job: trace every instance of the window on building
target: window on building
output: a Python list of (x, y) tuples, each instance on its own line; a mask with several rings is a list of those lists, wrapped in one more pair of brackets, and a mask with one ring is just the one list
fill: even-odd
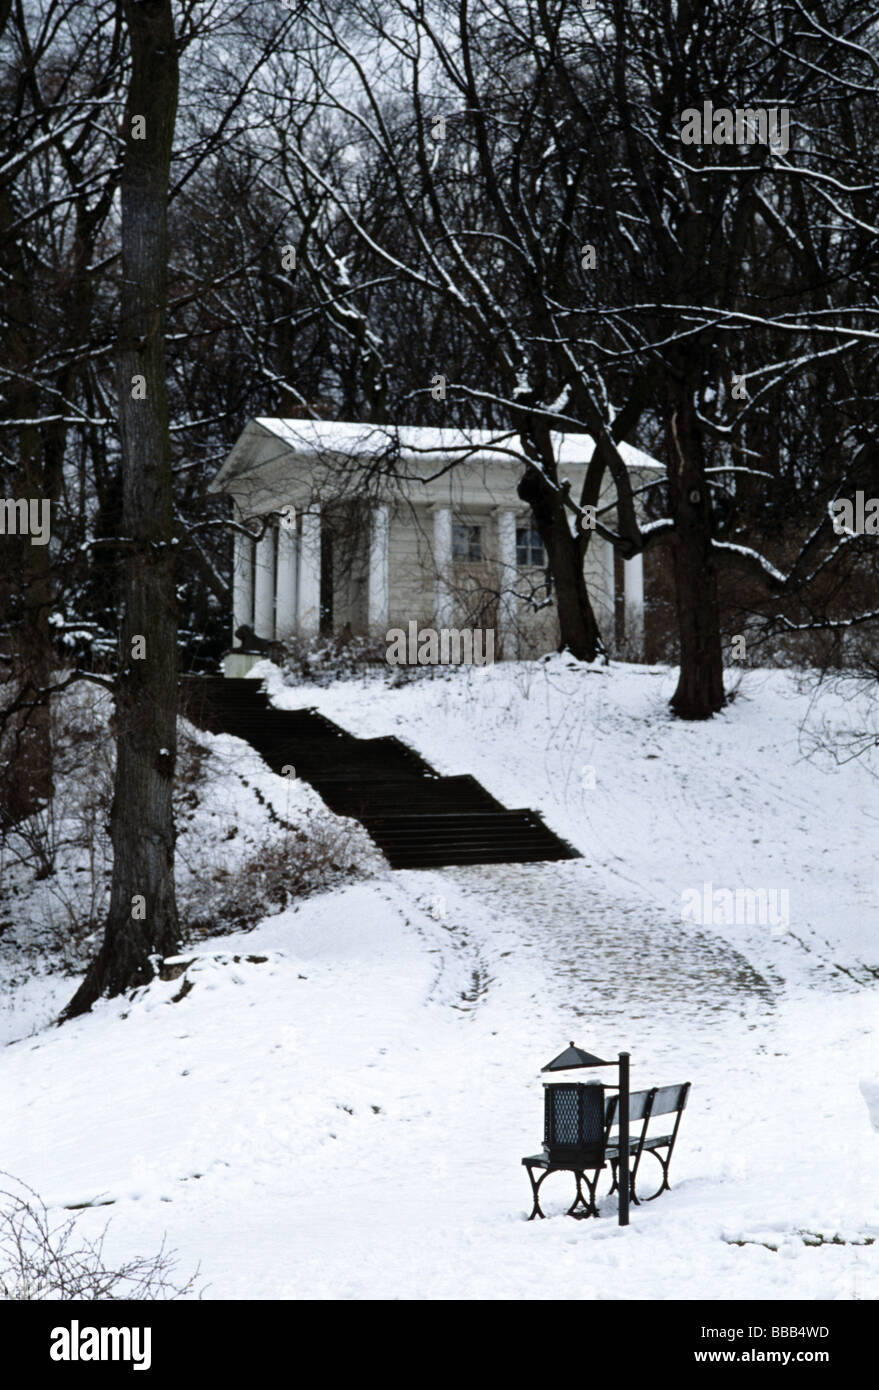
[(539, 532), (536, 527), (530, 526), (517, 527), (516, 538), (517, 564), (521, 567), (532, 567), (545, 568), (547, 564), (546, 553)]
[(454, 523), (452, 529), (452, 552), (454, 561), (481, 561), (483, 557), (482, 542), (482, 527), (478, 525), (462, 524)]

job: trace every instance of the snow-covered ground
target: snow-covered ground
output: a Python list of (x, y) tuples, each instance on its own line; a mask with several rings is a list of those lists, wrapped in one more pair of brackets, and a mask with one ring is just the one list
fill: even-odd
[[(0, 1053), (4, 1130), (2, 1168), (30, 1184), (54, 1207), (111, 1202), (80, 1216), (88, 1231), (111, 1220), (108, 1251), (152, 1253), (165, 1231), (185, 1273), (199, 1261), (209, 1298), (877, 1298), (879, 1132), (879, 1057), (876, 1046), (879, 975), (875, 855), (879, 786), (868, 763), (804, 757), (801, 724), (815, 715), (812, 694), (789, 672), (751, 672), (729, 710), (708, 724), (681, 725), (666, 713), (674, 673), (645, 667), (589, 668), (559, 657), (542, 664), (485, 668), (388, 690), (375, 682), (289, 689), (269, 667), (272, 698), (291, 709), (311, 704), (359, 736), (397, 735), (446, 773), (472, 773), (508, 807), (532, 806), (585, 857), (564, 863), (389, 873), (313, 897), (246, 932), (207, 939), (185, 953), (183, 973), (59, 1028), (44, 1027), (47, 994), (24, 988), (15, 1021), (41, 1026)], [(541, 1147), (541, 1066), (570, 1040), (607, 1057), (630, 1050), (635, 1088), (687, 1080), (694, 1084), (671, 1171), (673, 1192), (633, 1210), (629, 1230), (618, 1229), (614, 1199), (603, 1199), (601, 1220), (526, 1222), (531, 1197), (520, 1157)], [(683, 894), (711, 888), (787, 891), (787, 925), (682, 922)], [(829, 692), (818, 700), (822, 724), (843, 728), (860, 714)], [(546, 1182), (546, 1209), (559, 1214), (572, 1198), (569, 1174)]]

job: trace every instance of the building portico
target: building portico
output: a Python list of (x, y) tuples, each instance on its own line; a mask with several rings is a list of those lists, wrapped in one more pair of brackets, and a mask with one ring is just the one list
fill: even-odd
[[(234, 505), (233, 631), (246, 624), (262, 639), (283, 641), (342, 630), (377, 639), (413, 621), (433, 628), (490, 627), (500, 659), (536, 655), (557, 645), (555, 608), (547, 598), (546, 558), (530, 512), (516, 492), (523, 465), (517, 439), (491, 432), (381, 427), (322, 421), (261, 419), (249, 423), (210, 489), (230, 494)], [(605, 639), (611, 647), (622, 617), (628, 655), (637, 656), (643, 637), (643, 564), (640, 556), (626, 562), (618, 591), (612, 547), (596, 536), (588, 550), (586, 582)], [(558, 448), (574, 493), (592, 452), (592, 440), (581, 436), (559, 436)], [(622, 446), (630, 468), (656, 475), (659, 465), (645, 455)]]

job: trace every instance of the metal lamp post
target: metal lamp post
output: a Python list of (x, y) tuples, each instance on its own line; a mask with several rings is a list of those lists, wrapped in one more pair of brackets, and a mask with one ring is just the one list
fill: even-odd
[[(630, 1056), (629, 1052), (620, 1052), (617, 1061), (605, 1061), (577, 1047), (571, 1042), (568, 1048), (540, 1070), (551, 1073), (583, 1068), (614, 1066), (618, 1067), (618, 1090), (619, 1160), (621, 1172), (625, 1174), (625, 1181), (619, 1180), (618, 1224), (626, 1227), (629, 1223), (629, 1156)], [(552, 1133), (555, 1138), (565, 1136), (559, 1122), (563, 1115), (568, 1128), (576, 1135), (575, 1143), (585, 1138), (584, 1129), (590, 1122), (586, 1098), (581, 1093), (576, 1102), (576, 1113), (571, 1109), (575, 1103), (573, 1097), (548, 1095), (546, 1105), (547, 1138)], [(547, 1092), (569, 1090), (575, 1088), (547, 1086)], [(577, 1092), (585, 1092), (587, 1087), (576, 1087)]]

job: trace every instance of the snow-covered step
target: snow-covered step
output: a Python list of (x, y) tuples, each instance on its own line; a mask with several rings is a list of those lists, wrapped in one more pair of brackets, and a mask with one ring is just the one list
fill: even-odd
[(447, 865), (538, 862), (581, 857), (577, 851), (553, 834), (533, 810), (504, 808), (471, 776), (442, 777), (414, 750), (393, 737), (357, 739), (313, 710), (284, 711), (271, 707), (258, 681), (243, 679), (188, 677), (181, 682), (181, 709), (198, 724), (248, 740), (275, 772), (292, 765), (298, 776), (312, 784), (334, 812), (360, 820), (393, 868), (435, 868)]

